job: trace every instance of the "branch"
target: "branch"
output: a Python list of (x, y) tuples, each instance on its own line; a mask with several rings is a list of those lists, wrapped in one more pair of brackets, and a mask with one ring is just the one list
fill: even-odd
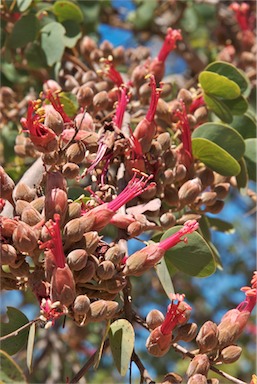
[(40, 318), (35, 318), (37, 319), (32, 320), (16, 330), (8, 334), (1, 337), (0, 338), (0, 342), (1, 342), (5, 340), (6, 340), (11, 337), (16, 336), (23, 330), (29, 327), (34, 323), (40, 322), (41, 321)]
[(140, 372), (141, 376), (141, 384), (144, 382), (147, 384), (157, 384), (155, 383), (157, 382), (153, 381), (138, 355), (137, 355), (134, 350), (132, 356), (132, 361), (136, 364)]
[(63, 56), (63, 60), (68, 61), (69, 61), (75, 65), (80, 68), (85, 72), (89, 71), (89, 68), (78, 58), (73, 55), (66, 52), (65, 52)]

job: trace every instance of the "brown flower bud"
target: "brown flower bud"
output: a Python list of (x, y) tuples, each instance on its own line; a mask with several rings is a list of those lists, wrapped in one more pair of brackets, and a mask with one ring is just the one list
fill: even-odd
[(192, 101), (192, 95), (190, 91), (186, 89), (182, 88), (181, 88), (177, 96), (177, 100), (179, 101), (182, 100), (185, 104), (187, 107), (191, 105)]
[(160, 222), (161, 226), (165, 229), (170, 228), (174, 226), (176, 222), (176, 218), (172, 213), (168, 212), (160, 216)]
[(106, 300), (107, 309), (106, 316), (106, 317), (104, 318), (109, 319), (113, 318), (116, 313), (117, 313), (119, 308), (119, 304), (117, 302), (109, 300)]
[[(165, 151), (169, 149), (170, 147), (171, 141), (170, 134), (168, 132), (164, 132), (164, 133), (159, 134), (157, 138), (157, 140), (160, 144), (162, 148), (162, 151)], [(159, 101), (161, 100), (160, 98)]]
[(100, 263), (96, 270), (96, 273), (100, 280), (108, 280), (112, 278), (116, 272), (114, 264), (110, 261), (107, 260)]
[(59, 301), (64, 305), (68, 307), (68, 306), (72, 304), (76, 296), (75, 285), (72, 272), (71, 271), (67, 264), (62, 268), (58, 267), (53, 270), (51, 281), (51, 290), (50, 295), (52, 302)]
[(98, 286), (102, 289), (110, 293), (117, 293), (119, 292), (126, 286), (127, 282), (125, 276), (118, 276), (116, 275), (113, 279), (109, 280), (102, 281)]
[(179, 165), (175, 168), (175, 181), (181, 181), (185, 179), (187, 173), (187, 169), (186, 169), (185, 165), (181, 164), (177, 164)]
[(198, 124), (203, 122), (206, 121), (206, 120), (208, 116), (208, 109), (204, 106), (200, 106), (202, 107), (197, 108), (195, 112), (194, 111), (194, 116), (196, 120), (196, 121)]
[(55, 213), (59, 214), (61, 218), (62, 223), (63, 222), (67, 209), (68, 204), (68, 200), (67, 193), (63, 190), (59, 188), (55, 188), (50, 191), (50, 194), (46, 193), (45, 204), (45, 216), (46, 220), (52, 219)]
[(90, 304), (90, 306), (88, 314), (88, 320), (92, 322), (98, 322), (103, 320), (106, 318), (107, 310), (107, 305), (105, 300), (99, 300)]
[(199, 349), (201, 353), (205, 353), (214, 350), (217, 345), (218, 341), (218, 337), (219, 333), (218, 329), (217, 324), (211, 321), (206, 321), (203, 325), (200, 329), (200, 330), (197, 336), (196, 341), (198, 345)]
[(210, 378), (212, 379), (208, 379), (207, 382), (209, 384), (218, 384), (221, 382), (216, 378)]
[(214, 192), (204, 192), (197, 198), (195, 203), (202, 205), (203, 204), (207, 206), (211, 206), (216, 202), (217, 198), (217, 194)]
[(5, 217), (0, 217), (1, 229), (1, 235), (5, 238), (13, 237), (12, 236), (15, 229), (18, 225), (18, 221)]
[(187, 323), (178, 328), (177, 331), (176, 340), (181, 340), (187, 342), (188, 342), (192, 341), (195, 337), (197, 333), (197, 324), (195, 323)]
[(12, 236), (15, 247), (21, 252), (23, 252), (28, 253), (32, 251), (36, 248), (38, 244), (39, 232), (34, 229), (27, 224), (19, 221), (18, 225), (13, 232), (13, 236)]
[(197, 221), (201, 219), (201, 215), (197, 214), (185, 214), (179, 219), (177, 219), (176, 223), (179, 225), (184, 225), (186, 221), (191, 220), (197, 220)]
[(162, 148), (160, 144), (157, 140), (153, 140), (151, 144), (151, 146), (149, 152), (151, 156), (155, 158), (159, 157), (162, 153)]
[(159, 384), (178, 384), (182, 383), (183, 380), (181, 376), (173, 372), (171, 372), (165, 375), (163, 381)]
[(225, 203), (223, 200), (216, 200), (216, 201), (213, 205), (209, 206), (208, 207), (208, 212), (215, 214), (220, 212), (223, 208)]
[(13, 265), (15, 262), (17, 258), (17, 254), (15, 249), (12, 245), (8, 244), (1, 244), (0, 260), (0, 264), (3, 265)]
[(43, 91), (46, 92), (49, 90), (56, 91), (61, 90), (61, 88), (59, 84), (54, 80), (50, 79), (48, 79), (48, 80), (44, 82), (43, 87)]
[(17, 200), (15, 206), (15, 210), (17, 215), (20, 216), (21, 216), (21, 215), (23, 211), (26, 207), (30, 207), (30, 203), (24, 200)]
[(230, 184), (228, 183), (219, 183), (221, 184), (216, 184), (213, 190), (215, 193), (216, 191), (217, 197), (218, 199), (222, 199), (226, 198), (229, 192), (230, 186)]
[(116, 265), (120, 263), (122, 259), (125, 255), (125, 251), (118, 245), (117, 244), (112, 247), (111, 247), (106, 251), (105, 256), (105, 260), (111, 261), (114, 265)]
[(71, 92), (74, 93), (74, 89), (78, 89), (79, 88), (79, 84), (75, 77), (72, 75), (67, 74), (66, 73), (65, 78), (64, 86), (66, 90)]
[(60, 156), (58, 152), (54, 151), (52, 152), (43, 154), (42, 158), (44, 163), (47, 165), (53, 165), (57, 164), (60, 158)]
[(9, 267), (12, 274), (17, 277), (28, 277), (30, 274), (30, 268), (28, 263), (24, 260), (18, 267), (14, 267), (10, 265)]
[(93, 216), (89, 217), (86, 218), (82, 216), (83, 217), (73, 219), (71, 220), (65, 225), (63, 233), (64, 233), (65, 244), (65, 248), (71, 244), (72, 243), (77, 242), (82, 239), (84, 233), (88, 232), (91, 230), (94, 223), (95, 219)]
[(66, 223), (73, 219), (81, 217), (81, 204), (71, 201), (73, 202), (69, 202), (65, 220)]
[(73, 304), (73, 308), (74, 312), (75, 313), (79, 315), (85, 315), (89, 311), (90, 305), (90, 301), (87, 295), (81, 295), (77, 296)]
[(119, 46), (115, 47), (112, 51), (113, 59), (115, 60), (113, 60), (116, 66), (117, 65), (122, 64), (124, 61), (125, 52), (125, 48), (122, 46)]
[(163, 185), (166, 186), (166, 185), (169, 186), (174, 182), (174, 174), (173, 169), (167, 168), (168, 169), (164, 170), (163, 174), (161, 176), (161, 180), (163, 181)]
[(219, 330), (218, 339), (218, 344), (220, 348), (225, 347), (233, 343), (238, 337), (240, 333), (240, 326), (238, 322), (232, 323), (229, 319), (221, 322), (218, 326), (218, 332)]
[(54, 109), (55, 108), (50, 105), (48, 105), (47, 108), (45, 108), (46, 115), (44, 123), (47, 127), (51, 129), (58, 135), (60, 135), (62, 132), (64, 128), (64, 124), (63, 119), (59, 112)]
[(202, 187), (202, 186), (201, 182), (199, 178), (194, 178), (196, 179), (189, 180), (182, 185), (178, 192), (179, 202), (180, 200), (181, 205), (187, 205), (194, 202), (195, 199), (201, 191)]
[[(80, 51), (83, 56), (87, 59), (90, 53), (97, 48), (97, 43), (96, 45), (95, 39), (94, 41), (91, 37), (85, 36), (84, 36), (80, 42)], [(85, 73), (88, 74), (86, 73), (91, 72), (93, 71), (89, 71)]]
[(127, 229), (127, 233), (129, 237), (134, 237), (139, 235), (143, 232), (144, 228), (140, 222), (138, 221), (136, 221), (130, 224), (129, 225)]
[(221, 350), (219, 359), (222, 363), (229, 364), (233, 363), (239, 359), (241, 355), (242, 351), (242, 348), (238, 346), (234, 345), (230, 345)]
[[(157, 117), (162, 120), (169, 124), (171, 123), (171, 114), (169, 110), (169, 106), (167, 102), (166, 102), (161, 98), (160, 97), (157, 104), (156, 113)], [(165, 134), (167, 133), (169, 137), (169, 144), (164, 150), (168, 149), (170, 146), (170, 137), (168, 133), (166, 131)], [(163, 135), (162, 133), (161, 135)], [(167, 135), (166, 136), (167, 138)]]
[(94, 94), (93, 90), (89, 87), (86, 85), (82, 85), (79, 89), (77, 94), (77, 98), (78, 102), (81, 107), (85, 108), (91, 105), (93, 100)]
[(38, 212), (42, 212), (42, 211), (44, 207), (45, 201), (45, 196), (40, 196), (42, 197), (39, 197), (33, 200), (30, 204), (33, 208), (35, 208)]
[(79, 166), (77, 164), (70, 162), (68, 162), (63, 166), (62, 171), (63, 176), (67, 179), (75, 179), (79, 174)]
[(205, 376), (201, 374), (197, 373), (192, 376), (191, 376), (187, 382), (187, 384), (207, 384), (207, 380), (206, 376)]
[(33, 226), (39, 223), (42, 219), (42, 218), (39, 212), (34, 208), (30, 205), (23, 209), (21, 216), (21, 220), (31, 226)]
[(209, 370), (210, 366), (210, 364), (208, 356), (204, 354), (199, 354), (195, 356), (190, 363), (186, 373), (188, 377), (189, 378), (194, 375), (199, 374), (206, 376)]
[(34, 189), (31, 188), (25, 184), (20, 182), (16, 187), (14, 191), (14, 197), (15, 201), (20, 200), (24, 200), (28, 202), (30, 202), (36, 197), (36, 193)]
[(87, 263), (88, 257), (88, 256), (87, 252), (83, 249), (75, 249), (68, 254), (67, 259), (67, 263), (71, 269), (71, 270), (78, 271), (79, 271), (85, 267)]
[(92, 260), (88, 259), (86, 266), (82, 269), (81, 270), (74, 273), (74, 278), (76, 282), (77, 283), (81, 284), (86, 283), (91, 280), (94, 276), (96, 271), (96, 266), (94, 262)]
[(197, 171), (196, 176), (201, 180), (203, 187), (203, 189), (208, 186), (211, 186), (213, 184), (214, 180), (214, 174), (212, 170), (208, 168), (204, 167)]
[(107, 107), (109, 102), (108, 97), (108, 93), (105, 91), (101, 91), (96, 94), (93, 99), (93, 105), (96, 111), (103, 110), (105, 110)]
[(107, 40), (105, 40), (100, 44), (99, 48), (102, 50), (105, 57), (112, 55), (112, 51), (114, 47), (112, 46), (114, 45)]
[(87, 113), (83, 112), (85, 113), (80, 113), (76, 116), (74, 120), (76, 127), (80, 130), (91, 131), (95, 131), (95, 128), (93, 119), (90, 114), (86, 112)]
[(106, 91), (109, 87), (109, 83), (106, 81), (100, 81), (96, 83), (95, 82), (95, 87), (97, 92)]
[(159, 326), (163, 323), (165, 317), (164, 316), (159, 310), (154, 309), (149, 312), (146, 318), (146, 322), (150, 330), (153, 330)]
[(81, 241), (81, 242), (83, 245), (83, 247), (89, 254), (94, 253), (94, 252), (96, 249), (101, 238), (96, 231), (91, 231), (84, 234)]
[(72, 144), (67, 148), (66, 152), (66, 156), (68, 161), (71, 162), (78, 164), (82, 162), (85, 156), (85, 147), (83, 143), (81, 142), (77, 142)]
[(0, 193), (0, 197), (7, 200), (12, 200), (12, 193), (15, 186), (14, 182), (13, 181), (4, 170), (3, 167), (0, 166), (0, 180), (1, 184)]
[(173, 206), (177, 206), (179, 202), (178, 193), (178, 192), (176, 188), (172, 186), (169, 186), (169, 188), (165, 188), (164, 191), (164, 200), (168, 205)]
[[(177, 159), (177, 154), (172, 150), (168, 150), (164, 153), (163, 158), (163, 160), (166, 166), (166, 168), (173, 168), (175, 166)], [(186, 175), (186, 170), (185, 173)]]

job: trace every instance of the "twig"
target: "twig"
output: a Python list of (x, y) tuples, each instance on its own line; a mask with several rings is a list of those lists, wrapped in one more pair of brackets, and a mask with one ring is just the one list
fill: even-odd
[[(234, 383), (239, 384), (247, 384), (247, 383), (230, 375), (225, 372), (220, 370), (212, 365), (210, 366), (210, 370), (227, 379)], [(171, 346), (176, 350), (174, 351), (179, 352), (188, 357), (192, 359), (193, 358), (196, 356), (191, 352), (190, 352), (181, 346), (175, 343)]]
[[(90, 358), (75, 376), (70, 380), (69, 384), (73, 384), (78, 383), (81, 377), (85, 375), (85, 374), (94, 363), (96, 355), (97, 355), (98, 351), (98, 349)], [(104, 344), (103, 347), (103, 351), (102, 349), (103, 353), (109, 345), (109, 339), (107, 339)]]
[(63, 60), (65, 60), (69, 61), (80, 68), (85, 72), (89, 71), (89, 68), (78, 58), (73, 55), (69, 54), (70, 53), (65, 52), (63, 58)]
[(132, 356), (132, 361), (136, 364), (140, 372), (141, 377), (141, 381), (140, 384), (143, 384), (144, 382), (147, 384), (154, 384), (157, 382), (153, 381), (138, 355), (137, 355), (134, 350)]
[(40, 322), (41, 321), (40, 318), (35, 318), (37, 319), (32, 320), (16, 330), (8, 334), (1, 337), (0, 338), (0, 342), (1, 342), (11, 337), (16, 336), (23, 330), (29, 327), (34, 323)]

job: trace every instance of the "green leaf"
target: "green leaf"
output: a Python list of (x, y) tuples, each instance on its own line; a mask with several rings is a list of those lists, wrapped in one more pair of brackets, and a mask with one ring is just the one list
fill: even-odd
[(238, 98), (231, 100), (223, 100), (223, 104), (224, 104), (229, 108), (232, 115), (241, 115), (243, 114), (247, 111), (248, 107), (248, 103), (244, 96), (240, 95)]
[(76, 96), (71, 93), (67, 92), (62, 92), (58, 94), (62, 105), (66, 114), (70, 117), (74, 117), (74, 116), (77, 112), (78, 108), (78, 104)]
[(210, 71), (226, 77), (234, 82), (240, 87), (242, 93), (243, 92), (248, 88), (248, 80), (244, 74), (240, 71), (233, 65), (226, 62), (221, 61), (217, 61), (208, 65), (205, 69), (206, 71)]
[(25, 52), (25, 56), (28, 62), (29, 67), (32, 68), (41, 68), (47, 65), (46, 61), (46, 57), (45, 54), (40, 45), (39, 42), (36, 41), (31, 43), (26, 47)]
[(204, 94), (204, 99), (208, 107), (209, 108), (223, 121), (227, 123), (231, 123), (233, 119), (231, 112), (224, 102), (211, 95)]
[(194, 157), (200, 160), (214, 171), (224, 176), (232, 176), (236, 175), (240, 173), (240, 166), (238, 162), (227, 152), (216, 144), (204, 138), (193, 138), (192, 141), (192, 145), (193, 153)]
[(256, 138), (256, 123), (255, 119), (251, 116), (247, 114), (242, 115), (244, 116), (235, 116), (232, 121), (231, 126), (239, 132), (244, 139), (252, 138)]
[(63, 22), (63, 26), (65, 27), (66, 31), (65, 39), (65, 43), (66, 47), (73, 48), (76, 44), (78, 40), (81, 36), (82, 35), (81, 32), (79, 25), (75, 22), (71, 20), (66, 20), (68, 21)]
[(17, 0), (17, 6), (20, 12), (24, 12), (27, 8), (28, 9), (31, 4), (33, 0)]
[(13, 383), (26, 384), (28, 383), (25, 376), (22, 371), (21, 369), (11, 357), (5, 352), (1, 350), (0, 349), (1, 367), (0, 376), (0, 380), (1, 384), (8, 384)]
[(236, 176), (237, 186), (240, 191), (241, 194), (246, 194), (246, 189), (248, 182), (248, 173), (245, 159), (243, 158), (239, 160), (240, 168), (241, 168), (240, 173)]
[(30, 327), (28, 339), (27, 348), (27, 366), (30, 374), (32, 371), (32, 365), (33, 355), (34, 343), (35, 337), (36, 325), (37, 324), (33, 323), (32, 324)]
[[(168, 270), (174, 266), (179, 270), (191, 276), (204, 277), (208, 276), (214, 273), (216, 269), (216, 267), (212, 252), (206, 241), (196, 231), (187, 236), (187, 241), (186, 243), (182, 241), (172, 248), (165, 253), (165, 259)], [(171, 228), (165, 232), (161, 239), (163, 240), (177, 232), (183, 226), (178, 226)]]
[(221, 147), (237, 160), (241, 159), (244, 154), (245, 150), (245, 144), (243, 139), (239, 133), (235, 130), (229, 126), (221, 123), (214, 123), (206, 123), (201, 125), (195, 129), (192, 135), (192, 138), (203, 138), (207, 139)]
[(208, 218), (207, 219), (206, 215), (202, 215), (201, 219), (199, 221), (199, 231), (202, 236), (207, 242), (211, 241), (211, 234), (210, 232)]
[(168, 269), (164, 258), (162, 258), (160, 262), (156, 265), (156, 272), (159, 279), (165, 292), (169, 299), (171, 294), (175, 293), (175, 292), (170, 274), (170, 273)]
[[(17, 309), (13, 307), (7, 307), (7, 315), (9, 319), (9, 323), (1, 323), (0, 335), (3, 336), (7, 335), (17, 330), (30, 321), (27, 318), (22, 312)], [(5, 340), (1, 341), (1, 349), (5, 351), (9, 354), (12, 355), (16, 353), (23, 348), (26, 343), (28, 336), (29, 331), (27, 327), (25, 329), (21, 331), (15, 336), (11, 336)]]
[(226, 77), (213, 72), (204, 71), (199, 74), (199, 81), (203, 89), (206, 94), (211, 95), (222, 98), (231, 100), (236, 98), (240, 96), (240, 88), (235, 82), (230, 80)]
[(37, 34), (39, 30), (39, 22), (37, 18), (33, 14), (29, 14), (24, 16), (15, 23), (9, 40), (10, 47), (14, 49), (19, 48), (25, 47), (28, 43), (34, 41), (36, 38)]
[(158, 4), (156, 0), (153, 0), (149, 1), (145, 1), (140, 4), (136, 10), (137, 11), (130, 12), (128, 16), (128, 21), (132, 23), (135, 29), (140, 30), (147, 28), (152, 23), (154, 15), (154, 11), (156, 8)]
[(212, 252), (216, 265), (219, 270), (223, 270), (223, 266), (222, 262), (221, 257), (217, 249), (211, 241), (209, 241), (208, 244)]
[(246, 148), (245, 155), (244, 155), (248, 172), (249, 178), (250, 179), (254, 181), (257, 181), (256, 178), (256, 161), (257, 155), (256, 151), (257, 145), (257, 139), (255, 138), (245, 139)]
[(125, 376), (128, 369), (134, 347), (135, 337), (134, 329), (130, 322), (125, 319), (120, 319), (113, 322), (110, 327), (109, 334), (110, 345), (114, 361), (119, 372), (121, 376)]
[(51, 22), (44, 26), (41, 30), (41, 45), (47, 59), (47, 63), (50, 67), (55, 63), (61, 60), (65, 47), (65, 29), (60, 23), (56, 22)]
[(235, 228), (234, 227), (231, 223), (218, 218), (210, 217), (207, 218), (208, 222), (211, 229), (218, 231), (223, 232), (227, 234), (231, 234), (235, 232)]
[(62, 22), (68, 20), (72, 20), (78, 22), (76, 23), (81, 23), (83, 20), (83, 14), (81, 10), (77, 5), (70, 1), (64, 0), (60, 0), (55, 2), (52, 8), (53, 12), (56, 16), (59, 22)]

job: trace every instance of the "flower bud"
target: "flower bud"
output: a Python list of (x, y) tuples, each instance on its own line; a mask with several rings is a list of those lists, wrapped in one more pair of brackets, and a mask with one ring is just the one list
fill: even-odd
[(82, 216), (83, 217), (73, 219), (71, 220), (65, 225), (63, 233), (64, 233), (65, 244), (65, 248), (69, 245), (82, 239), (84, 233), (88, 232), (91, 230), (95, 220), (93, 216), (85, 218)]
[(42, 219), (42, 217), (38, 211), (30, 205), (23, 209), (21, 216), (21, 220), (31, 226), (33, 226), (39, 223)]
[(82, 269), (81, 270), (74, 273), (74, 278), (76, 282), (77, 283), (81, 284), (89, 282), (94, 276), (96, 271), (96, 266), (94, 262), (92, 260), (88, 259), (86, 266)]
[(196, 203), (200, 205), (203, 204), (206, 206), (211, 206), (216, 202), (217, 198), (217, 194), (214, 192), (204, 192), (198, 197), (199, 203), (197, 200)]
[(54, 217), (54, 214), (59, 214), (61, 217), (63, 222), (67, 210), (68, 202), (67, 192), (59, 188), (55, 188), (50, 191), (51, 192), (46, 194), (45, 201), (45, 216), (46, 220), (48, 220)]
[(64, 305), (68, 307), (68, 306), (72, 304), (76, 296), (75, 285), (72, 272), (71, 271), (67, 264), (62, 268), (58, 267), (53, 270), (51, 281), (51, 290), (50, 295), (52, 302), (59, 301)]
[(89, 311), (90, 305), (90, 301), (87, 295), (80, 295), (78, 296), (77, 296), (73, 304), (73, 309), (75, 314), (81, 315), (85, 315)]
[(95, 131), (95, 127), (94, 124), (93, 119), (89, 113), (85, 112), (81, 113), (80, 113), (75, 117), (74, 121), (76, 126), (79, 130), (91, 131)]
[(216, 191), (217, 197), (218, 199), (222, 199), (226, 198), (229, 192), (230, 186), (230, 184), (228, 183), (218, 183), (220, 184), (216, 184), (213, 190), (215, 193)]
[(208, 115), (208, 109), (204, 106), (200, 106), (202, 107), (197, 108), (195, 112), (194, 111), (194, 116), (196, 119), (196, 121), (199, 125), (199, 123), (203, 123), (207, 119)]
[(171, 372), (165, 375), (163, 381), (159, 384), (178, 384), (182, 383), (183, 380), (181, 376), (173, 372)]
[(24, 260), (18, 267), (9, 266), (10, 270), (10, 271), (14, 276), (19, 277), (29, 277), (30, 273), (30, 268), (28, 263)]
[(39, 232), (34, 229), (27, 224), (22, 222), (19, 222), (17, 226), (13, 232), (13, 236), (12, 236), (15, 247), (21, 252), (29, 253), (30, 252), (34, 250), (38, 245)]
[(105, 256), (105, 260), (111, 261), (114, 265), (115, 265), (119, 264), (125, 255), (125, 251), (118, 245), (117, 244), (112, 247), (111, 247), (106, 251)]
[(191, 92), (186, 89), (182, 88), (181, 88), (177, 96), (177, 100), (182, 100), (187, 107), (192, 103), (192, 96)]
[(242, 348), (238, 346), (234, 345), (230, 345), (221, 350), (219, 359), (222, 363), (229, 364), (233, 363), (239, 359), (241, 355), (242, 351)]
[(206, 376), (205, 376), (201, 374), (197, 373), (190, 377), (188, 381), (187, 380), (187, 384), (207, 384), (207, 380)]
[(187, 170), (184, 164), (178, 164), (178, 165), (175, 169), (175, 181), (181, 181), (185, 179), (187, 172)]
[(116, 275), (113, 279), (109, 280), (102, 281), (98, 286), (102, 289), (110, 293), (115, 293), (117, 294), (119, 292), (126, 286), (127, 282), (125, 276), (120, 276)]
[(176, 338), (176, 340), (181, 340), (187, 342), (188, 342), (192, 341), (195, 337), (197, 333), (197, 324), (195, 323), (187, 323), (178, 328)]
[(139, 235), (143, 232), (144, 228), (140, 222), (138, 221), (136, 221), (130, 224), (129, 225), (127, 229), (127, 233), (129, 237), (134, 237)]
[(67, 179), (75, 179), (79, 174), (79, 166), (77, 164), (70, 162), (68, 162), (63, 166), (62, 171), (63, 176)]
[(119, 304), (117, 302), (109, 300), (106, 300), (107, 309), (106, 316), (106, 317), (104, 318), (109, 319), (113, 318), (116, 313), (117, 313), (119, 308)]
[(216, 201), (213, 205), (209, 206), (208, 207), (208, 212), (215, 214), (219, 213), (223, 208), (225, 203), (224, 202), (223, 200), (216, 200)]
[[(97, 44), (96, 43), (92, 38), (88, 36), (84, 36), (80, 42), (80, 51), (83, 56), (87, 59), (88, 59), (90, 53), (97, 48)], [(89, 71), (85, 73), (88, 74), (88, 72), (92, 72), (93, 71)], [(83, 81), (85, 81), (84, 79)]]
[(49, 90), (56, 91), (61, 90), (61, 88), (59, 84), (54, 80), (50, 79), (48, 79), (48, 80), (44, 82), (43, 87), (43, 91), (46, 92)]
[(114, 264), (110, 261), (107, 260), (100, 263), (96, 270), (96, 273), (100, 280), (108, 280), (112, 278), (116, 272)]
[(207, 376), (208, 370), (209, 372), (210, 364), (209, 359), (207, 355), (203, 354), (199, 354), (195, 356), (190, 363), (186, 373), (188, 377), (189, 378), (197, 374), (201, 374), (202, 375)]
[(172, 341), (172, 334), (170, 334), (164, 335), (161, 331), (160, 327), (156, 327), (153, 331), (152, 330), (146, 342), (146, 347), (149, 353), (154, 356), (159, 357), (163, 356), (169, 351)]
[(45, 119), (44, 124), (58, 135), (60, 135), (62, 132), (64, 128), (64, 123), (63, 119), (61, 115), (58, 111), (56, 111), (52, 105), (47, 105), (45, 108), (46, 115)]
[(96, 111), (105, 110), (107, 108), (109, 100), (108, 99), (108, 93), (105, 91), (101, 91), (96, 94), (93, 99), (93, 104), (94, 108)]
[(0, 166), (0, 176), (1, 186), (0, 193), (0, 197), (7, 200), (12, 200), (12, 193), (15, 186), (14, 182), (13, 181), (4, 170), (3, 167)]
[(176, 222), (176, 218), (172, 213), (168, 212), (160, 216), (160, 222), (161, 226), (165, 229), (170, 228), (174, 226)]
[(212, 170), (208, 168), (204, 167), (197, 171), (196, 176), (200, 179), (202, 183), (203, 189), (207, 187), (212, 185), (214, 181), (214, 174)]
[(36, 197), (36, 193), (34, 189), (31, 188), (25, 184), (20, 182), (16, 187), (14, 191), (14, 197), (15, 201), (20, 200), (24, 200), (28, 202), (30, 202)]
[(26, 207), (30, 207), (31, 206), (30, 203), (24, 200), (17, 200), (15, 206), (15, 210), (17, 215), (20, 216), (21, 216), (21, 215), (23, 211)]
[(103, 320), (106, 318), (107, 310), (107, 305), (105, 300), (99, 300), (90, 304), (90, 306), (88, 314), (88, 320), (92, 322), (98, 322)]
[(201, 191), (202, 187), (202, 186), (201, 182), (199, 178), (194, 178), (196, 179), (189, 180), (182, 185), (178, 192), (179, 202), (180, 200), (181, 205), (187, 205), (194, 202), (195, 199)]
[[(162, 151), (165, 151), (170, 148), (171, 141), (170, 134), (167, 132), (165, 132), (158, 135), (157, 140), (160, 144), (162, 148)], [(158, 102), (161, 100), (160, 98)]]
[(165, 188), (164, 191), (164, 201), (170, 206), (177, 206), (179, 202), (178, 192), (176, 188), (172, 186), (168, 188)]
[(5, 217), (0, 217), (1, 229), (1, 233), (2, 237), (7, 238), (13, 237), (12, 236), (15, 229), (18, 225), (18, 221)]
[[(168, 124), (171, 124), (171, 114), (170, 112), (168, 103), (166, 102), (161, 98), (158, 101), (156, 110), (156, 114), (158, 118), (164, 121)], [(167, 133), (169, 137), (169, 145), (167, 146), (165, 145), (166, 148), (162, 150), (164, 150), (168, 149), (170, 146), (170, 135)], [(161, 135), (165, 134), (164, 133), (162, 134)], [(158, 138), (157, 139), (159, 142)], [(161, 139), (162, 141), (162, 138)]]
[(48, 153), (44, 153), (42, 157), (44, 164), (49, 165), (54, 165), (58, 163), (60, 159), (60, 155), (62, 155), (56, 151), (55, 151)]
[(43, 208), (44, 208), (45, 200), (45, 196), (40, 196), (42, 197), (39, 197), (35, 199), (30, 203), (33, 208), (35, 208), (38, 212), (42, 212)]
[(93, 100), (94, 94), (93, 90), (89, 87), (86, 85), (82, 85), (79, 89), (77, 94), (77, 98), (78, 102), (81, 107), (85, 108), (91, 105)]
[(14, 265), (17, 258), (17, 254), (15, 249), (12, 245), (8, 244), (1, 244), (0, 260), (0, 264), (3, 265)]
[(80, 204), (76, 202), (70, 202), (68, 205), (68, 207), (66, 215), (66, 222), (68, 222), (73, 219), (81, 217), (81, 204)]
[(150, 330), (153, 330), (159, 326), (163, 323), (165, 317), (164, 316), (159, 310), (154, 309), (149, 312), (146, 318), (146, 322)]
[(67, 259), (67, 263), (71, 269), (71, 270), (78, 271), (79, 271), (85, 267), (87, 263), (88, 257), (88, 256), (87, 252), (83, 249), (75, 249), (68, 254)]
[(67, 148), (66, 153), (67, 160), (70, 162), (78, 164), (82, 162), (85, 157), (85, 147), (83, 143), (81, 142), (77, 142), (72, 144)]
[(206, 321), (203, 325), (200, 329), (200, 330), (196, 339), (200, 352), (200, 353), (204, 353), (209, 352), (214, 350), (217, 345), (218, 341), (218, 337), (219, 333), (218, 329), (217, 324), (211, 321)]

